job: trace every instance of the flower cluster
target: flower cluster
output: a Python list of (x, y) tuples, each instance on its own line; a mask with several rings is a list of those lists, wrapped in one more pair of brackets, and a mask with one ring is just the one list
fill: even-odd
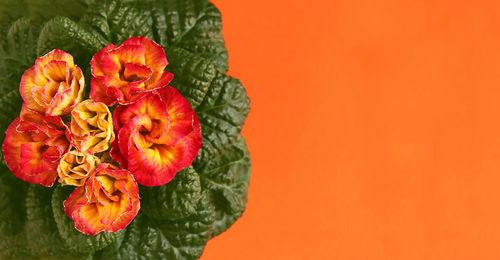
[(36, 60), (34, 65), (21, 76), (20, 92), (24, 102), (19, 116), (8, 127), (2, 148), (6, 164), (15, 176), (25, 181), (50, 187), (57, 181), (62, 184), (76, 187), (64, 204), (65, 212), (75, 223), (75, 228), (86, 234), (94, 235), (102, 231), (116, 231), (124, 228), (133, 220), (140, 208), (138, 185), (155, 186), (166, 184), (174, 178), (177, 172), (191, 164), (201, 147), (201, 132), (198, 117), (186, 99), (175, 88), (168, 86), (174, 75), (164, 70), (168, 63), (163, 48), (145, 37), (132, 37), (118, 46), (110, 44), (94, 55), (91, 61), (91, 80), (90, 99), (85, 99), (85, 79), (80, 68), (75, 64), (72, 56), (61, 50), (54, 50)]

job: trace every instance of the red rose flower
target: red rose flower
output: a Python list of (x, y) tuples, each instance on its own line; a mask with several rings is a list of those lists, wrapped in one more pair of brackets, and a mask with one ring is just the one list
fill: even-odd
[(90, 97), (95, 101), (102, 102), (109, 106), (113, 105), (117, 102), (121, 104), (128, 104), (134, 102), (148, 93), (157, 89), (167, 86), (173, 78), (173, 74), (164, 70), (168, 63), (163, 48), (151, 40), (144, 37), (134, 37), (124, 41), (119, 47), (111, 43), (93, 56), (91, 63), (92, 73)]
[(31, 110), (54, 116), (59, 115), (64, 115), (70, 113), (73, 107), (81, 101), (84, 90), (85, 81), (81, 69), (74, 64), (73, 57), (64, 51), (56, 49), (35, 60), (35, 65), (25, 71), (21, 78), (20, 87), (20, 92), (26, 106)]
[(140, 184), (147, 186), (156, 186), (168, 183), (178, 171), (190, 165), (198, 153), (202, 140), (199, 119), (188, 102), (174, 87), (166, 87), (158, 90), (132, 104), (126, 106), (120, 105), (114, 111), (113, 123), (117, 139), (113, 144), (111, 152), (112, 157), (120, 163), (121, 167), (128, 169)]
[(40, 113), (29, 110), (25, 105), (23, 105), (20, 116), (15, 119), (9, 126), (6, 132), (6, 136), (2, 148), (6, 164), (13, 174), (25, 181), (46, 186), (52, 186), (57, 176), (57, 170), (58, 164), (62, 156), (69, 150), (70, 142), (70, 136), (68, 127), (63, 122), (60, 117), (54, 116), (45, 116)]
[(75, 228), (87, 235), (95, 235), (103, 231), (108, 231), (115, 232), (125, 228), (136, 216), (140, 208), (140, 204), (137, 184), (129, 171), (121, 169), (113, 165), (106, 163), (102, 163), (94, 172), (84, 185), (77, 188), (64, 202), (65, 213), (75, 222)]

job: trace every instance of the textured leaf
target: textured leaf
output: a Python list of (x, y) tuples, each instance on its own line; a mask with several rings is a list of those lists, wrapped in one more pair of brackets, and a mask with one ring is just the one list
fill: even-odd
[(107, 41), (118, 45), (128, 38), (135, 36), (143, 36), (152, 39), (153, 35), (151, 24), (152, 24), (151, 18), (147, 12), (141, 11), (128, 4), (117, 1), (111, 1), (106, 0), (102, 1), (98, 1), (94, 7), (82, 18), (81, 22), (94, 29), (102, 35)]
[(6, 24), (16, 20), (20, 18), (24, 15), (25, 15), (26, 10), (24, 8), (23, 2), (18, 0), (3, 0), (1, 5), (0, 6), (0, 24)]
[(39, 185), (29, 185), (26, 198), (26, 234), (29, 239), (28, 246), (32, 256), (55, 256), (66, 255), (70, 253), (67, 247), (61, 246), (65, 243), (61, 238), (58, 232), (57, 225), (54, 219), (52, 210), (51, 199), (53, 190)]
[(220, 234), (228, 228), (241, 216), (245, 209), (251, 168), (251, 163), (249, 153), (244, 138), (240, 135), (233, 144), (229, 147), (219, 156), (205, 163), (199, 164), (196, 168), (200, 175), (203, 190), (208, 193), (210, 201), (214, 206), (216, 211), (216, 219), (213, 230), (213, 236)]
[(5, 132), (12, 121), (18, 116), (21, 109), (22, 103), (23, 102), (18, 89), (14, 89), (4, 93), (0, 91), (0, 136), (3, 144), (3, 139), (5, 135)]
[(210, 236), (211, 228), (215, 218), (215, 213), (205, 197), (201, 197), (196, 212), (192, 215), (188, 217), (173, 221), (150, 220), (145, 215), (140, 213), (129, 226), (112, 245), (97, 253), (95, 259), (182, 259), (196, 259), (200, 257), (207, 242)]
[(0, 251), (3, 256), (14, 257), (26, 257), (30, 255), (24, 227), (26, 220), (26, 213), (25, 202), (26, 192), (29, 184), (18, 179), (4, 166), (0, 166)]
[(201, 125), (203, 141), (201, 150), (195, 160), (194, 165), (210, 160), (222, 152), (226, 147), (232, 143), (240, 132), (250, 109), (250, 103), (245, 90), (240, 81), (231, 77), (218, 72), (216, 76), (212, 82), (208, 92), (203, 101), (196, 109)]
[(79, 65), (84, 71), (89, 65), (90, 60), (95, 53), (105, 46), (108, 42), (98, 34), (81, 26), (70, 19), (66, 17), (55, 17), (46, 23), (42, 29), (38, 40), (37, 53), (39, 57), (54, 49), (60, 49), (72, 54), (75, 59), (75, 63)]
[[(18, 90), (16, 89), (10, 91), (3, 94), (2, 88), (0, 91), (0, 139), (2, 144), (5, 137), (5, 132), (10, 124), (18, 115), (21, 109), (22, 103), (22, 99)], [(0, 148), (0, 154), (1, 158), (0, 159), (1, 165), (6, 166), (3, 155), (3, 152)], [(11, 174), (9, 170), (7, 169), (8, 173)]]
[(47, 20), (54, 17), (59, 16), (65, 16), (71, 18), (69, 19), (78, 20), (83, 13), (93, 4), (94, 0), (24, 0), (29, 15), (31, 19), (36, 20)]
[(173, 220), (189, 216), (195, 212), (201, 195), (201, 187), (200, 180), (198, 175), (192, 166), (191, 166), (177, 173), (174, 179), (166, 185), (151, 187), (141, 187), (140, 193), (142, 198), (141, 210), (149, 217), (155, 219), (168, 219)]
[(222, 72), (228, 71), (228, 56), (224, 40), (222, 34), (222, 25), (220, 12), (214, 5), (205, 0), (185, 0), (181, 1), (175, 0), (160, 0), (147, 2), (139, 1), (136, 5), (141, 9), (150, 11), (153, 23), (153, 28), (156, 40), (163, 46), (174, 46), (181, 47), (197, 54), (212, 61), (216, 68)]
[(78, 20), (79, 18), (94, 1), (95, 0), (2, 0), (0, 7), (0, 24), (8, 23), (23, 17), (29, 18), (36, 21), (40, 21), (63, 15), (75, 20)]
[(165, 50), (169, 64), (167, 67), (167, 71), (174, 73), (174, 78), (171, 84), (174, 87), (189, 101), (194, 110), (203, 100), (216, 73), (215, 67), (207, 60), (195, 54), (189, 52), (181, 48), (170, 47)]
[(3, 73), (0, 73), (0, 95), (13, 89), (19, 89), (19, 84), (21, 76), (25, 70), (34, 65), (34, 60), (37, 58), (36, 47), (41, 26), (36, 24), (32, 24), (28, 19), (23, 18), (14, 22), (9, 28), (5, 37), (0, 37), (0, 69)]
[[(41, 26), (31, 24), (28, 19), (19, 19), (11, 25), (5, 37), (0, 38), (0, 71), (3, 71), (0, 74), (0, 139), (2, 143), (5, 136), (5, 131), (12, 121), (18, 116), (22, 103), (22, 99), (19, 92), (19, 85), (21, 76), (25, 70), (32, 66), (36, 57), (36, 44)], [(4, 165), (3, 154), (0, 160)]]
[(112, 243), (116, 239), (120, 232), (102, 232), (94, 236), (85, 235), (77, 230), (76, 230), (74, 222), (66, 215), (64, 211), (63, 202), (69, 195), (74, 187), (65, 187), (57, 186), (54, 190), (51, 202), (54, 218), (57, 224), (59, 234), (63, 239), (69, 249), (83, 254), (102, 249)]

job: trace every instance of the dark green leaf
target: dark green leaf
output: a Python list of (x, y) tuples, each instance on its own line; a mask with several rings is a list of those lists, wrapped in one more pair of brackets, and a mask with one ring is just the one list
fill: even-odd
[(170, 47), (165, 49), (166, 54), (169, 64), (167, 67), (167, 71), (174, 73), (174, 78), (171, 84), (174, 87), (188, 100), (193, 108), (194, 109), (202, 102), (215, 76), (216, 71), (213, 65), (207, 60), (197, 55), (180, 48)]
[(186, 49), (212, 61), (216, 68), (222, 72), (228, 71), (228, 56), (222, 33), (222, 25), (220, 12), (214, 5), (205, 0), (185, 0), (181, 1), (175, 0), (148, 1), (147, 2), (139, 1), (136, 5), (141, 9), (150, 11), (153, 22), (153, 27), (155, 35), (155, 39), (163, 46), (176, 46)]
[(21, 77), (25, 70), (34, 65), (34, 62), (37, 57), (36, 48), (41, 25), (33, 24), (27, 19), (23, 18), (16, 21), (12, 24), (4, 37), (0, 37), (0, 69), (3, 73), (0, 73), (0, 93), (4, 93), (14, 89), (19, 89), (19, 84)]
[(208, 202), (206, 198), (202, 196), (199, 202), (195, 213), (188, 217), (173, 221), (150, 220), (144, 214), (140, 213), (133, 221), (125, 231), (112, 245), (97, 253), (95, 259), (196, 259), (200, 257), (207, 242), (210, 236), (211, 227), (215, 218), (215, 215), (212, 207)]
[(14, 257), (28, 257), (30, 253), (25, 231), (26, 213), (25, 202), (26, 194), (29, 184), (18, 179), (4, 166), (0, 166), (0, 251), (3, 256)]
[(152, 23), (149, 13), (143, 10), (139, 10), (128, 4), (117, 1), (111, 1), (106, 0), (102, 1), (98, 1), (88, 13), (81, 20), (82, 24), (85, 24), (99, 32), (107, 41), (118, 45), (128, 38), (135, 36), (142, 36), (153, 39), (153, 34), (151, 25)]
[(1, 5), (0, 3), (0, 24), (7, 24), (20, 18), (25, 15), (26, 15), (26, 7), (23, 2), (24, 1), (16, 0), (3, 0)]
[(2, 24), (11, 22), (23, 17), (29, 18), (35, 21), (43, 21), (58, 16), (66, 16), (74, 20), (78, 20), (79, 18), (95, 0), (2, 0), (0, 7), (0, 23)]
[[(5, 132), (14, 119), (18, 116), (21, 109), (22, 103), (22, 99), (18, 90), (16, 89), (10, 91), (5, 93), (0, 88), (0, 139), (2, 144), (5, 137)], [(3, 156), (3, 152), (4, 151), (0, 150), (0, 157), (1, 155), (0, 161), (2, 165), (6, 166)]]
[(214, 206), (216, 211), (216, 219), (213, 230), (213, 237), (219, 234), (227, 229), (241, 216), (245, 209), (251, 168), (251, 163), (249, 153), (244, 138), (240, 135), (233, 144), (229, 147), (220, 155), (207, 162), (198, 165), (196, 168), (199, 173), (202, 184), (203, 190), (208, 193), (210, 201)]
[(202, 103), (195, 109), (200, 121), (203, 140), (201, 149), (193, 165), (205, 162), (212, 159), (223, 151), (226, 147), (232, 143), (240, 132), (250, 109), (250, 102), (246, 94), (246, 90), (238, 80), (218, 72), (212, 83), (206, 96)]
[[(71, 54), (75, 59), (75, 63), (81, 67), (84, 71), (89, 65), (90, 60), (94, 54), (109, 43), (98, 34), (88, 29), (83, 27), (66, 17), (55, 17), (46, 23), (42, 29), (38, 40), (37, 53), (39, 57), (49, 52), (54, 49), (61, 49)], [(89, 82), (88, 78), (85, 82)]]
[(174, 179), (170, 182), (168, 184), (154, 187), (141, 187), (140, 191), (142, 199), (141, 210), (149, 217), (155, 219), (168, 219), (173, 220), (186, 217), (194, 213), (201, 195), (201, 189), (200, 180), (198, 175), (192, 166), (191, 166), (177, 173)]
[(78, 20), (83, 13), (92, 5), (95, 0), (24, 0), (29, 16), (34, 20), (38, 20), (43, 21), (58, 16), (64, 16), (68, 17), (73, 20)]
[(109, 245), (116, 239), (120, 232), (102, 232), (95, 236), (85, 235), (77, 230), (73, 221), (65, 214), (63, 204), (64, 200), (67, 198), (74, 188), (75, 187), (67, 187), (57, 186), (54, 191), (51, 202), (54, 218), (57, 224), (59, 234), (66, 243), (66, 247), (71, 250), (81, 253), (87, 253), (101, 249)]
[(64, 242), (61, 238), (58, 232), (57, 225), (54, 219), (52, 210), (51, 199), (53, 190), (42, 186), (31, 184), (28, 189), (26, 199), (26, 218), (26, 234), (29, 241), (28, 246), (33, 256), (53, 256), (66, 255), (70, 253), (67, 247), (63, 246)]

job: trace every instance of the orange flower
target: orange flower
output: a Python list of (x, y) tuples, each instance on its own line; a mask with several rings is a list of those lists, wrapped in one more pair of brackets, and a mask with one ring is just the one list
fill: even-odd
[(63, 122), (60, 117), (50, 116), (45, 116), (39, 113), (29, 110), (25, 104), (22, 108), (20, 116), (15, 119), (9, 126), (6, 132), (6, 136), (2, 147), (5, 161), (8, 167), (14, 175), (23, 180), (32, 183), (40, 184), (46, 186), (52, 186), (57, 176), (57, 167), (62, 156), (69, 149), (70, 143), (70, 136), (68, 127)]
[(138, 192), (138, 187), (133, 177), (127, 170), (123, 170), (110, 164), (102, 163), (94, 172), (84, 185), (77, 188), (64, 202), (65, 212), (75, 223), (75, 228), (87, 235), (95, 235), (103, 231), (108, 231), (115, 232), (125, 228), (133, 219), (137, 214), (140, 208), (140, 204)]
[(61, 159), (58, 166), (57, 170), (59, 178), (59, 182), (65, 185), (82, 186), (95, 169), (100, 163), (100, 161), (97, 157), (87, 153), (82, 153), (74, 150), (65, 154)]
[(113, 122), (118, 140), (113, 143), (111, 154), (114, 159), (120, 163), (121, 167), (128, 169), (140, 184), (147, 186), (156, 186), (166, 184), (174, 177), (177, 172), (191, 164), (198, 153), (202, 141), (199, 119), (186, 99), (174, 87), (166, 87), (158, 90), (132, 104), (126, 106), (120, 105), (115, 109)]
[(168, 85), (173, 78), (173, 74), (165, 71), (164, 70), (168, 63), (163, 48), (155, 42), (144, 37), (134, 37), (124, 41), (119, 47), (111, 43), (94, 55), (91, 62), (92, 73), (90, 97), (96, 101), (102, 102), (109, 106), (113, 105), (117, 102), (121, 104), (127, 104), (132, 103), (150, 92)]
[(81, 69), (74, 64), (72, 56), (64, 51), (55, 49), (44, 56), (39, 58), (35, 61), (35, 65), (28, 69), (22, 76), (20, 86), (20, 93), (27, 107), (32, 110), (43, 113), (51, 116), (68, 114), (76, 104), (80, 103), (84, 90), (84, 78)]
[(87, 152), (92, 154), (108, 150), (115, 137), (113, 130), (112, 119), (111, 113), (106, 105), (89, 99), (82, 102), (75, 107), (71, 114), (71, 130), (73, 137), (73, 143), (78, 150), (83, 152)]

